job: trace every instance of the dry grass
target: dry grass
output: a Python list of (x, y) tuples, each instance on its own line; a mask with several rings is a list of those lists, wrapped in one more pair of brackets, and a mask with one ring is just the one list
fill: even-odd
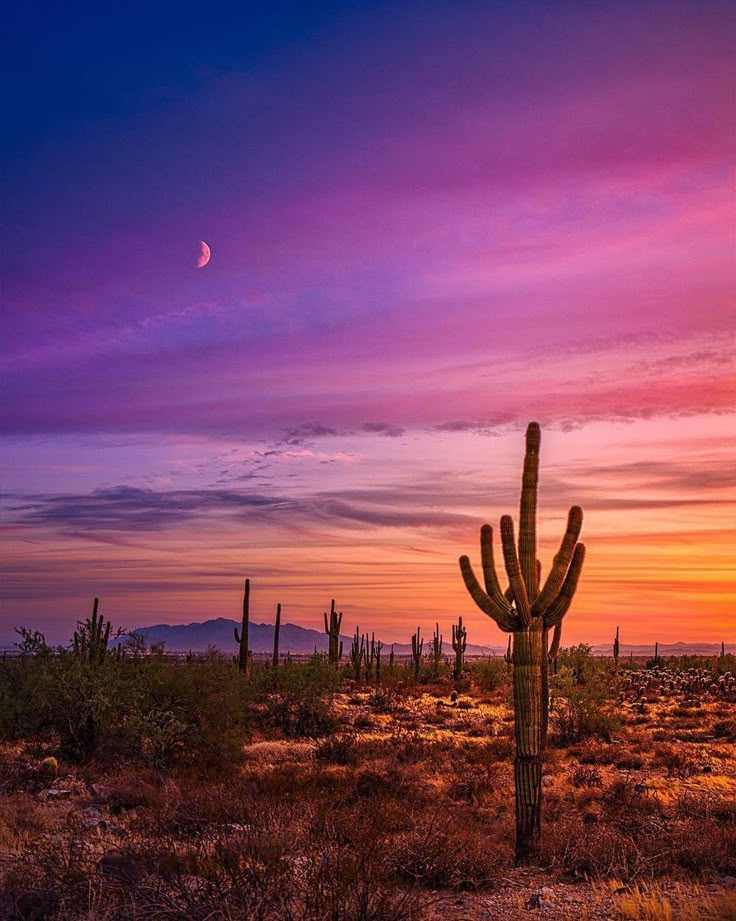
[[(223, 777), (196, 770), (196, 764), (166, 770), (119, 762), (40, 768), (48, 750), (18, 743), (0, 753), (0, 917), (35, 918), (296, 919), (421, 919), (473, 917), (528, 917), (532, 882), (512, 868), (513, 822), (513, 731), (506, 688), (487, 691), (466, 687), (455, 701), (447, 684), (424, 688), (392, 686), (384, 689), (347, 689), (333, 698), (328, 719), (335, 729), (314, 739), (283, 738), (288, 728), (267, 723), (254, 729), (239, 764)], [(624, 705), (621, 729), (608, 740), (587, 738), (567, 748), (549, 749), (546, 759), (544, 864), (533, 884), (587, 892), (580, 905), (566, 915), (565, 900), (545, 905), (545, 918), (587, 917), (585, 905), (610, 905), (610, 917), (648, 921), (736, 918), (736, 895), (716, 889), (719, 881), (736, 873), (736, 762), (733, 703), (707, 703), (683, 716), (671, 702), (653, 701), (645, 716)], [(663, 736), (676, 726), (694, 737), (676, 743)], [(685, 731), (685, 718), (697, 723)]]

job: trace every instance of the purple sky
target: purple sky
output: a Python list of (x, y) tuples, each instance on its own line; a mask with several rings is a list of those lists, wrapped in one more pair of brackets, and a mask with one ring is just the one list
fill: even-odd
[[(615, 616), (634, 638), (720, 639), (733, 607), (735, 270), (734, 193), (736, 12), (730, 3), (336, 5), (269, 19), (248, 14), (200, 37), (158, 20), (122, 31), (112, 13), (38, 26), (38, 75), (24, 84), (22, 39), (13, 76), (24, 87), (8, 105), (9, 142), (3, 159), (2, 322), (3, 609), (0, 642), (11, 642), (13, 624), (37, 625), (63, 640), (93, 594), (102, 595), (112, 616), (127, 624), (236, 614), (240, 579), (252, 575), (267, 621), (277, 600), (300, 622), (315, 626), (331, 595), (341, 595), (345, 611), (397, 641), (416, 623), (461, 613), (475, 618), (473, 642), (498, 640), (497, 632), (465, 595), (455, 566), (458, 553), (476, 552), (478, 526), (515, 507), (523, 427), (533, 417), (544, 426), (550, 544), (571, 501), (585, 505), (589, 563), (568, 628), (570, 640), (607, 640)], [(195, 268), (200, 238), (213, 249), (209, 266)]]

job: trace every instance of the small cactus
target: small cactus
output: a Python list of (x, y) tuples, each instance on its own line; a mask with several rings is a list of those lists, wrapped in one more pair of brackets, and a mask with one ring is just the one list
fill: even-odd
[(423, 650), (424, 640), (421, 639), (420, 628), (418, 627), (416, 632), (412, 637), (412, 657), (414, 669), (414, 673), (415, 681), (418, 681), (420, 670)]
[(613, 643), (613, 655), (615, 667), (615, 671), (618, 672), (618, 665), (620, 648), (619, 639), (619, 625), (616, 628), (616, 634)]
[(462, 616), (459, 616), (457, 625), (452, 624), (452, 647), (455, 653), (455, 661), (453, 673), (453, 677), (456, 681), (460, 679), (463, 669), (465, 652), (467, 643), (467, 630), (463, 625)]
[(437, 622), (435, 630), (433, 635), (431, 649), (430, 653), (432, 658), (432, 673), (435, 680), (438, 676), (440, 663), (442, 659), (443, 642), (443, 638), (439, 630), (439, 625)]

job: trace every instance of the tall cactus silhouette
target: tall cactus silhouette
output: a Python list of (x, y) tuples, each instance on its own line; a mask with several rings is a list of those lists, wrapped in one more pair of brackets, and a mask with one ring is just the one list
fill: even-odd
[(252, 653), (249, 648), (249, 612), (250, 590), (250, 580), (246, 577), (244, 585), (244, 590), (242, 612), (241, 632), (239, 632), (237, 627), (234, 628), (234, 638), (239, 647), (238, 662), (239, 671), (243, 673), (246, 678), (250, 677), (252, 657)]
[(340, 657), (340, 630), (343, 614), (336, 611), (335, 600), (332, 598), (329, 619), (327, 612), (323, 612), (324, 619), (325, 633), (328, 637), (328, 660), (330, 664), (338, 666)]
[(423, 651), (424, 641), (421, 637), (420, 628), (418, 627), (416, 632), (412, 637), (411, 641), (412, 649), (412, 658), (414, 669), (414, 674), (415, 682), (419, 680), (420, 671)]
[(436, 623), (436, 628), (433, 636), (431, 648), (430, 648), (432, 660), (432, 674), (434, 679), (438, 678), (440, 664), (442, 660), (443, 641), (443, 637), (440, 633), (438, 623)]
[(618, 667), (620, 650), (619, 633), (619, 625), (616, 628), (616, 634), (613, 643), (613, 653), (615, 672), (618, 673)]
[[(99, 599), (95, 596), (93, 604), (92, 616), (83, 621), (78, 622), (78, 630), (73, 633), (73, 650), (75, 655), (84, 662), (93, 665), (102, 665), (108, 654), (108, 645), (111, 635), (111, 623), (106, 621), (101, 613), (98, 617)], [(126, 631), (119, 629), (113, 636), (117, 638)], [(119, 645), (116, 651), (119, 658), (122, 650)]]
[(481, 559), (485, 590), (479, 582), (466, 555), (459, 558), (460, 568), (466, 587), (477, 606), (494, 620), (500, 629), (513, 635), (513, 679), (516, 751), (514, 765), (516, 818), (516, 864), (532, 863), (538, 854), (541, 841), (542, 761), (546, 740), (548, 701), (548, 661), (549, 631), (561, 623), (571, 604), (584, 562), (585, 548), (578, 540), (582, 525), (582, 510), (576, 505), (569, 510), (566, 531), (546, 581), (541, 586), (541, 569), (536, 554), (536, 523), (541, 432), (538, 423), (531, 422), (527, 429), (521, 491), (518, 550), (511, 516), (504, 515), (500, 521), (502, 551), (509, 588), (505, 594), (501, 589), (493, 560), (493, 529), (486, 523), (480, 531)]
[(281, 617), (281, 603), (278, 603), (277, 605), (274, 629), (274, 645), (272, 662), (273, 668), (278, 668), (279, 662), (279, 640)]
[(455, 663), (453, 671), (453, 679), (456, 681), (460, 679), (462, 674), (464, 662), (464, 658), (467, 642), (467, 630), (463, 625), (462, 616), (459, 616), (457, 625), (452, 624), (452, 647), (455, 653)]

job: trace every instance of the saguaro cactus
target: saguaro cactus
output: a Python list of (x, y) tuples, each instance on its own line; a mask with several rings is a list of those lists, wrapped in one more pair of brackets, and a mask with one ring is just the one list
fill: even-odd
[[(78, 630), (73, 633), (73, 648), (75, 655), (85, 662), (91, 665), (102, 665), (107, 655), (111, 629), (110, 622), (105, 623), (103, 614), (98, 614), (99, 600), (96, 596), (93, 603), (92, 616), (78, 623)], [(115, 636), (121, 636), (123, 631), (119, 630)]]
[(355, 683), (360, 683), (361, 664), (364, 654), (364, 639), (361, 635), (357, 626), (351, 648), (349, 655), (349, 660), (353, 669)]
[(439, 624), (436, 622), (436, 628), (433, 635), (431, 648), (432, 664), (432, 673), (435, 680), (438, 676), (440, 663), (442, 659), (443, 642), (443, 638), (439, 630)]
[(460, 679), (462, 673), (467, 640), (467, 633), (466, 629), (463, 625), (462, 616), (459, 616), (457, 625), (452, 624), (452, 647), (455, 653), (455, 663), (453, 673), (453, 677), (456, 681)]
[(619, 636), (619, 625), (616, 628), (616, 634), (613, 643), (613, 653), (615, 673), (619, 672), (618, 671), (618, 666), (620, 649)]
[(324, 618), (325, 632), (329, 639), (328, 644), (328, 660), (330, 664), (338, 666), (340, 657), (340, 630), (343, 614), (336, 611), (334, 598), (332, 599), (329, 620), (327, 612), (323, 613)]
[(421, 639), (420, 628), (418, 627), (416, 632), (412, 637), (412, 657), (414, 668), (414, 673), (415, 681), (418, 681), (420, 670), (423, 650), (424, 640)]
[(274, 628), (274, 646), (272, 663), (274, 668), (278, 668), (279, 662), (279, 639), (281, 616), (281, 603), (277, 603), (276, 616)]
[(252, 655), (249, 649), (249, 611), (250, 589), (250, 580), (246, 577), (244, 587), (244, 594), (243, 598), (241, 631), (239, 632), (237, 627), (234, 628), (234, 638), (239, 647), (238, 664), (239, 670), (247, 677), (249, 678)]
[(513, 635), (513, 678), (516, 752), (514, 766), (516, 818), (516, 864), (531, 863), (538, 854), (541, 840), (542, 760), (545, 746), (548, 687), (548, 632), (560, 623), (570, 607), (584, 561), (585, 549), (578, 539), (582, 525), (582, 510), (575, 505), (569, 512), (566, 531), (545, 584), (541, 585), (540, 568), (536, 555), (536, 522), (541, 432), (538, 423), (530, 423), (527, 429), (521, 492), (518, 549), (515, 541), (513, 519), (505, 514), (500, 521), (502, 551), (510, 589), (505, 593), (501, 590), (493, 559), (492, 527), (485, 523), (480, 532), (481, 558), (485, 589), (478, 582), (467, 556), (460, 557), (460, 568), (466, 587), (478, 607), (495, 621), (500, 629)]

